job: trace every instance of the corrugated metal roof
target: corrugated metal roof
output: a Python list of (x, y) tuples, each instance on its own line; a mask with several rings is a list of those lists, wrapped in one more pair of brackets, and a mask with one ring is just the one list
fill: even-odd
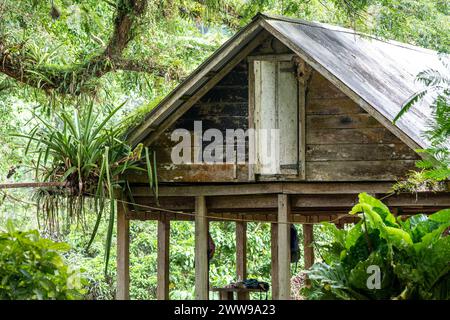
[[(278, 38), (292, 50), (301, 56), (326, 77), (336, 84), (336, 80), (341, 83), (359, 98), (357, 102), (373, 107), (378, 119), (385, 117), (384, 123), (394, 131), (401, 131), (418, 146), (423, 147), (429, 146), (429, 142), (424, 134), (432, 122), (432, 111), (427, 103), (418, 104), (408, 112), (393, 126), (392, 121), (400, 110), (402, 105), (415, 93), (422, 89), (421, 85), (416, 81), (417, 73), (429, 69), (445, 71), (437, 52), (397, 42), (383, 40), (357, 33), (352, 30), (329, 25), (282, 17), (261, 15), (254, 18), (251, 24), (258, 24)], [(155, 108), (166, 108), (174, 110), (163, 105), (167, 98)], [(220, 62), (222, 66), (225, 62), (233, 56), (229, 55)], [(170, 94), (173, 96), (182, 84)], [(205, 63), (193, 73), (198, 73)], [(230, 40), (226, 45), (231, 45), (234, 40)], [(144, 123), (144, 125), (150, 127), (152, 123)], [(162, 119), (154, 123), (161, 124)], [(215, 65), (212, 69), (217, 70)], [(211, 58), (218, 54), (216, 52)]]

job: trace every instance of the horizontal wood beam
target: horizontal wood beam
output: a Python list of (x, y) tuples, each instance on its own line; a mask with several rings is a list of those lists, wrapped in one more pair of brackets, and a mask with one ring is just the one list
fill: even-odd
[(132, 220), (146, 221), (149, 220), (157, 220), (166, 219), (172, 221), (194, 221), (195, 219), (194, 215), (188, 214), (178, 214), (161, 212), (157, 212), (129, 211), (127, 214), (127, 219)]
[(435, 207), (442, 206), (450, 207), (450, 192), (445, 192), (433, 193), (402, 194), (385, 198), (383, 201), (387, 206), (406, 207), (413, 207), (418, 206), (427, 207), (431, 206)]
[[(196, 196), (204, 194), (206, 196), (227, 195), (277, 194), (279, 193), (294, 194), (356, 194), (361, 192), (376, 193), (389, 193), (392, 187), (392, 182), (322, 182), (318, 183), (312, 182), (303, 182), (299, 183), (287, 182), (281, 183), (269, 182), (267, 183), (250, 183), (236, 184), (210, 185), (206, 184), (198, 185), (188, 185), (184, 186), (180, 185), (175, 186), (161, 185), (159, 191), (159, 196)], [(147, 186), (132, 186), (132, 192), (134, 196), (147, 196), (151, 193)]]
[[(217, 196), (208, 196), (206, 204), (210, 212), (215, 213), (232, 212), (236, 211), (243, 212), (254, 212), (258, 211), (273, 212), (277, 212), (277, 194), (260, 194), (258, 195), (239, 195)], [(358, 194), (299, 194), (290, 196), (290, 204), (293, 211), (302, 213), (316, 210), (319, 212), (327, 211), (332, 213), (341, 212), (348, 212), (358, 201)], [(392, 207), (418, 209), (430, 207), (435, 208), (450, 206), (450, 193), (424, 193), (420, 194), (403, 194), (386, 196), (386, 194), (374, 194), (375, 197), (381, 199), (387, 206)], [(159, 206), (155, 203), (153, 198), (147, 197), (140, 197), (134, 196), (136, 202), (135, 211), (159, 211), (158, 208), (176, 211), (185, 211), (190, 212), (194, 211), (195, 205), (194, 197), (181, 196), (159, 197)]]
[(262, 54), (260, 55), (251, 55), (247, 56), (247, 60), (250, 62), (257, 61), (290, 61), (297, 55), (293, 54)]
[[(288, 194), (316, 194), (329, 195), (334, 194), (338, 195), (351, 194), (357, 194), (362, 192), (366, 192), (370, 194), (387, 194), (391, 192), (393, 182), (387, 182), (297, 182), (299, 183), (291, 182), (267, 182), (265, 183), (224, 184), (220, 185), (216, 184), (186, 185), (177, 185), (171, 186), (165, 185), (161, 185), (159, 189), (159, 194), (161, 197), (168, 196), (179, 196), (194, 197), (203, 193), (208, 196), (235, 195), (275, 194), (283, 193)], [(147, 186), (135, 186), (130, 187), (134, 196), (147, 196), (152, 193)], [(437, 192), (427, 191), (420, 191), (414, 194), (420, 196), (426, 194), (448, 195), (450, 190), (450, 183), (448, 189)]]
[[(277, 222), (277, 213), (247, 213), (243, 212), (229, 213), (216, 213), (208, 212), (208, 219), (211, 221), (238, 221), (242, 220), (247, 221), (255, 221), (273, 223)], [(348, 216), (348, 212), (346, 212), (317, 214), (317, 211), (312, 211), (306, 215), (305, 214), (291, 213), (291, 221), (294, 223), (319, 223), (325, 221), (331, 221), (335, 222), (339, 219), (346, 219), (346, 223), (356, 222), (360, 219), (355, 216)], [(164, 218), (171, 221), (195, 221), (195, 216), (190, 214), (188, 215), (167, 213), (149, 212), (132, 212), (127, 212), (127, 219), (144, 221), (151, 220), (158, 220)]]
[[(160, 185), (158, 190), (161, 197), (168, 196), (197, 196), (203, 193), (207, 196), (226, 195), (243, 195), (279, 193), (282, 192), (282, 184), (230, 184), (228, 185), (192, 185), (180, 186), (182, 185), (174, 186)], [(146, 185), (142, 186), (131, 186), (131, 189), (134, 196), (148, 196), (150, 189)]]
[(354, 206), (358, 201), (358, 194), (349, 194), (339, 195), (335, 194), (323, 195), (316, 195), (291, 195), (291, 205), (293, 209), (298, 208), (315, 208), (319, 207), (338, 208), (350, 208)]
[[(316, 209), (311, 209), (307, 211), (297, 212), (291, 212), (292, 221), (296, 223), (318, 223), (324, 221), (331, 221), (335, 222), (336, 219), (343, 220), (347, 223), (357, 222), (360, 218), (353, 216), (349, 216), (347, 210), (320, 211)], [(276, 212), (244, 212), (227, 212), (219, 213), (209, 212), (208, 215), (212, 221), (236, 221), (240, 220), (251, 221), (272, 222), (276, 221)], [(185, 214), (178, 213), (178, 214), (162, 212), (157, 212), (131, 211), (127, 213), (127, 220), (138, 220), (142, 221), (151, 220), (158, 220), (164, 217), (172, 221), (194, 221), (194, 216), (188, 212)], [(431, 214), (443, 208), (441, 207), (424, 207), (420, 208), (391, 208), (391, 210), (398, 209), (398, 216), (409, 216), (421, 213), (426, 214)]]

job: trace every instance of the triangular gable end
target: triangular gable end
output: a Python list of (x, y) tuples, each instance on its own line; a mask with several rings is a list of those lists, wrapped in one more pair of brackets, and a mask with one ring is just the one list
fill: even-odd
[[(360, 50), (354, 49), (347, 39), (335, 39), (326, 33), (341, 33), (347, 36), (360, 37), (352, 31), (298, 20), (271, 17), (259, 14), (244, 28), (222, 46), (201, 65), (182, 83), (176, 88), (147, 116), (145, 121), (130, 133), (130, 142), (135, 145), (140, 142), (150, 144), (214, 86), (254, 49), (262, 43), (268, 34), (273, 35), (359, 105), (367, 112), (411, 148), (415, 149), (428, 146), (428, 141), (424, 139), (422, 134), (425, 129), (425, 122), (430, 119), (431, 112), (427, 110), (412, 110), (395, 125), (391, 122), (404, 101), (417, 90), (414, 84), (415, 72), (400, 70), (392, 65), (392, 59), (384, 59), (391, 63), (387, 66), (374, 63), (374, 58), (367, 57), (370, 66), (364, 65), (364, 57)], [(433, 58), (433, 62), (436, 66), (437, 55), (432, 51), (395, 43), (391, 44), (397, 50), (406, 50), (414, 55), (426, 55)], [(389, 92), (385, 85), (380, 84), (383, 80), (382, 75), (396, 79), (398, 85), (390, 90), (396, 90), (395, 94)], [(355, 60), (353, 68), (339, 66), (342, 56), (350, 54)], [(322, 41), (328, 41), (334, 45), (334, 49), (313, 46), (316, 34)], [(372, 76), (362, 67), (380, 69), (378, 75), (382, 80)], [(373, 101), (373, 96), (368, 93), (371, 89), (379, 96), (377, 105)], [(303, 45), (300, 38), (306, 38), (303, 28), (308, 28), (309, 34)], [(330, 55), (330, 50), (341, 48), (340, 54)], [(368, 45), (369, 40), (364, 40), (364, 46)], [(320, 30), (321, 34), (317, 34), (313, 30)], [(343, 77), (344, 71), (350, 74)], [(360, 75), (365, 75), (371, 79), (364, 78)], [(389, 66), (393, 71), (386, 70)], [(321, 49), (323, 54), (318, 54)], [(323, 39), (325, 33), (327, 39)]]
[(264, 37), (258, 37), (264, 30), (261, 24), (261, 18), (258, 14), (251, 22), (227, 41), (196, 69), (168, 95), (151, 111), (145, 117), (141, 124), (131, 129), (128, 135), (128, 140), (132, 145), (136, 145), (141, 142), (145, 144), (150, 144), (163, 132), (181, 116), (216, 84), (243, 59), (254, 49), (263, 42)]

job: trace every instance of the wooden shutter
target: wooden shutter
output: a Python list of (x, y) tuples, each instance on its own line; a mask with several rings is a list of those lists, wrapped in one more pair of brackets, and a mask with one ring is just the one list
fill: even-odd
[(298, 101), (298, 85), (295, 73), (295, 67), (293, 62), (280, 61), (278, 64), (277, 87), (277, 100), (278, 122), (278, 126), (280, 134), (279, 161), (280, 171), (281, 174), (298, 174), (298, 110), (299, 106)]
[(273, 149), (277, 146), (274, 140), (270, 139), (271, 129), (277, 129), (276, 87), (277, 63), (273, 61), (255, 61), (255, 125), (256, 133), (255, 137), (256, 151), (256, 173), (263, 174), (275, 174), (279, 173), (279, 167), (278, 150)]
[(254, 117), (256, 133), (255, 137), (256, 153), (256, 160), (255, 173), (264, 175), (285, 174), (294, 175), (298, 174), (298, 146), (298, 118), (298, 84), (295, 74), (295, 65), (290, 61), (263, 60), (253, 62), (254, 78), (254, 96), (255, 112)]

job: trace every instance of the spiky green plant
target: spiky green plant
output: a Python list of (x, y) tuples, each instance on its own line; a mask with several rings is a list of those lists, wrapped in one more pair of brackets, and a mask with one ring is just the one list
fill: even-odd
[(88, 246), (89, 247), (94, 239), (103, 216), (105, 206), (109, 201), (109, 227), (105, 244), (106, 248), (106, 266), (109, 259), (114, 223), (116, 195), (128, 190), (122, 176), (130, 171), (138, 171), (147, 172), (149, 179), (149, 184), (157, 198), (157, 176), (155, 162), (155, 154), (145, 148), (145, 156), (142, 155), (143, 147), (142, 143), (133, 149), (125, 142), (124, 136), (126, 120), (118, 124), (112, 122), (113, 117), (122, 108), (123, 104), (110, 111), (104, 118), (97, 116), (93, 103), (79, 111), (75, 109), (72, 113), (63, 110), (57, 113), (55, 121), (51, 122), (35, 114), (38, 123), (29, 134), (17, 134), (16, 136), (26, 138), (25, 153), (34, 155), (36, 160), (33, 164), (36, 182), (61, 182), (65, 185), (61, 187), (41, 188), (36, 193), (40, 210), (43, 214), (47, 226), (53, 227), (59, 223), (60, 209), (66, 208), (68, 224), (81, 219), (87, 198), (93, 205), (98, 216)]

